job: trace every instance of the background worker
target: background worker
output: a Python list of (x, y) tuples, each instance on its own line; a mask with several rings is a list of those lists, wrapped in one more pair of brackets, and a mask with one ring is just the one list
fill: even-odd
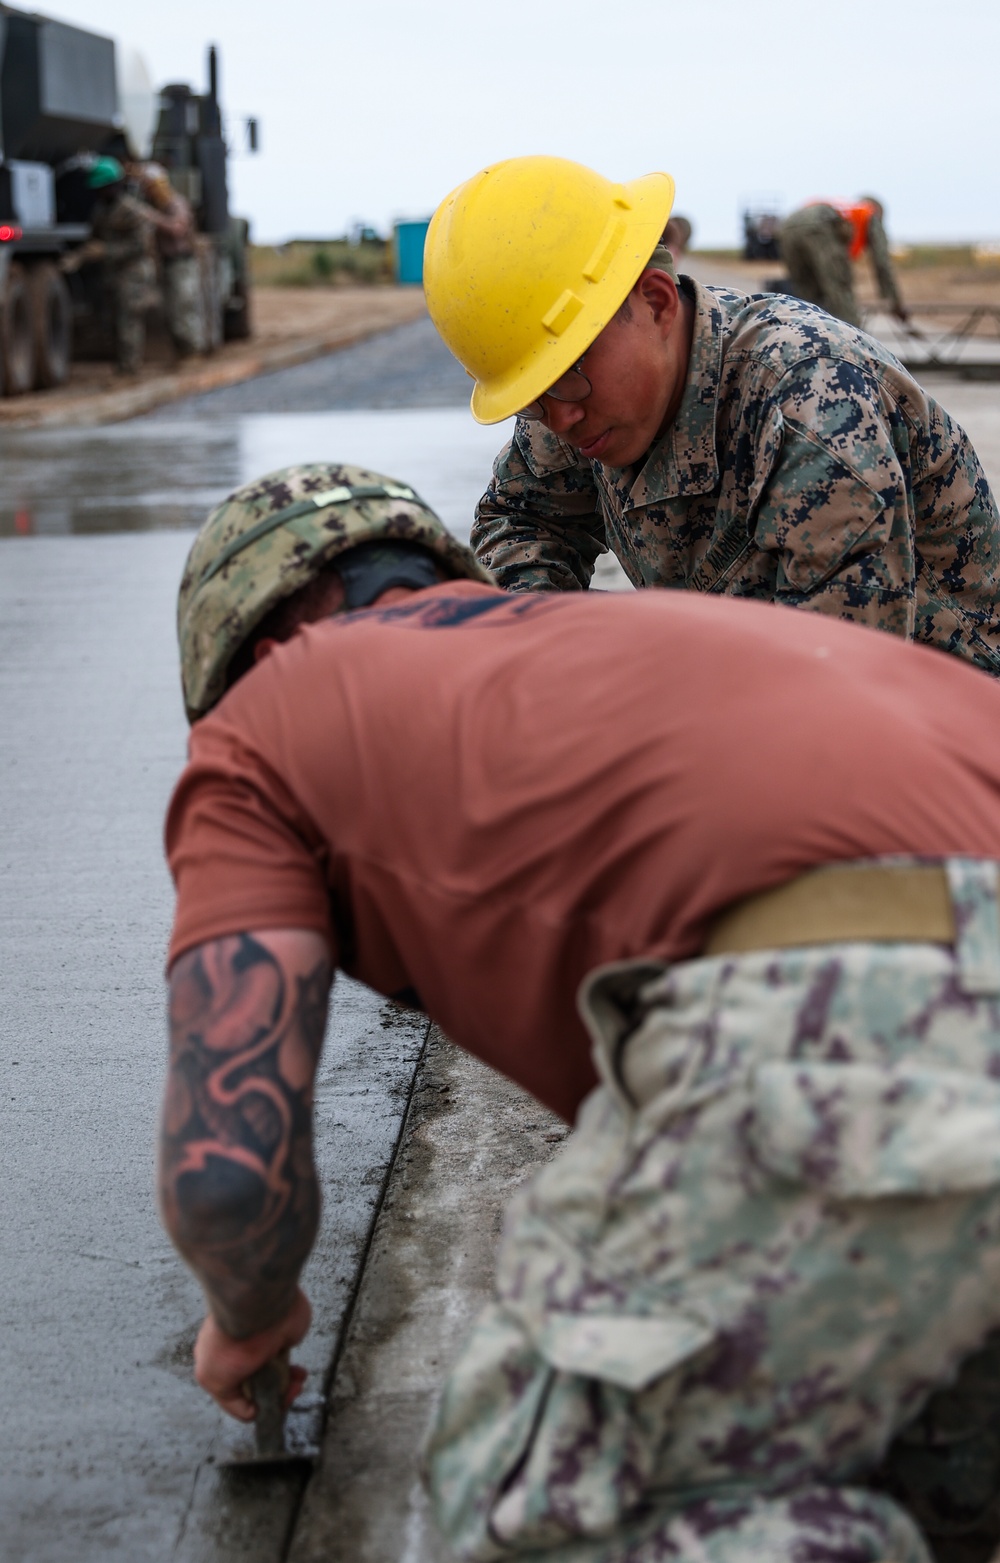
[(148, 163), (140, 166), (139, 181), (140, 193), (151, 210), (168, 327), (176, 351), (183, 357), (203, 352), (205, 348), (205, 308), (202, 292), (202, 278), (195, 246), (195, 222), (191, 205), (183, 195), (172, 187), (166, 170), (160, 164)]
[(852, 264), (868, 253), (881, 294), (889, 310), (903, 323), (910, 317), (902, 302), (891, 259), (883, 219), (883, 204), (870, 195), (851, 202), (814, 201), (791, 213), (779, 228), (779, 246), (795, 293), (853, 325), (861, 326), (861, 314), (855, 297)]
[(527, 1555), (571, 1563), (698, 1557), (711, 1563), (928, 1563), (929, 1553), (904, 1511), (866, 1484), (891, 1437), (1000, 1321), (1000, 933), (995, 855), (1000, 834), (1000, 687), (957, 660), (815, 616), (680, 593), (512, 596), (497, 590), (406, 487), (349, 467), (285, 468), (237, 492), (211, 515), (188, 556), (177, 617), (191, 753), (169, 810), (166, 845), (179, 896), (170, 952), (171, 1055), (162, 1127), (160, 1195), (167, 1228), (204, 1285), (209, 1311), (196, 1348), (197, 1379), (234, 1416), (252, 1416), (245, 1379), (305, 1334), (310, 1310), (297, 1282), (315, 1231), (319, 1196), (311, 1154), (312, 1089), (332, 975), (340, 967), (389, 997), (422, 1007), (454, 1040), (570, 1119), (583, 1106), (575, 1135), (518, 1199), (506, 1225), (495, 1294), (448, 1382), (427, 1455), (435, 1513), (460, 1558)]
[(107, 288), (113, 299), (117, 364), (121, 374), (136, 375), (145, 359), (145, 315), (160, 303), (154, 256), (154, 230), (151, 211), (129, 184), (123, 166), (113, 157), (97, 157), (87, 177), (88, 186), (99, 194), (91, 216), (92, 238), (61, 261), (63, 271), (75, 271), (85, 263), (99, 261), (104, 265)]
[(675, 214), (668, 219), (662, 238), (662, 243), (668, 250), (676, 266), (680, 262), (690, 246), (693, 230), (690, 220), (685, 217)]
[(967, 435), (878, 342), (804, 302), (780, 295), (751, 296), (676, 278), (670, 254), (660, 241), (673, 199), (673, 181), (661, 173), (618, 186), (573, 162), (532, 156), (494, 165), (452, 193), (436, 212), (427, 237), (424, 272), (429, 311), (445, 341), (473, 378), (472, 415), (485, 424), (520, 414), (476, 514), (472, 538), (476, 554), (505, 588), (573, 590), (588, 587), (597, 555), (611, 548), (634, 585), (678, 587), (775, 601), (870, 625), (949, 650), (997, 673), (1000, 667), (1000, 520), (987, 481)]

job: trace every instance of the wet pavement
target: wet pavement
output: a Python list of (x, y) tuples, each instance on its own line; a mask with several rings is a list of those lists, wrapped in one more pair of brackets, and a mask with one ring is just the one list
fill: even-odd
[(349, 411), (195, 419), (191, 414), (170, 420), (141, 419), (97, 429), (0, 431), (0, 454), (4, 475), (0, 507), (0, 537), (85, 535), (169, 529), (192, 529), (235, 487), (267, 471), (296, 462), (323, 460), (355, 462), (411, 483), (457, 533), (467, 539), (474, 506), (488, 480), (491, 462), (505, 437), (504, 429), (479, 428), (464, 408), (397, 411)]
[[(214, 1463), (226, 1443), (225, 1421), (190, 1384), (189, 1349), (201, 1311), (197, 1289), (160, 1232), (153, 1199), (153, 1144), (164, 1053), (162, 962), (172, 901), (159, 843), (164, 806), (183, 759), (184, 735), (173, 633), (174, 596), (191, 529), (232, 486), (288, 461), (354, 460), (412, 483), (462, 537), (505, 431), (476, 427), (467, 411), (468, 382), (419, 321), (352, 350), (108, 429), (0, 432), (0, 715), (3, 724), (0, 853), (6, 891), (0, 911), (0, 1219), (4, 1235), (0, 1312), (5, 1347), (0, 1386), (0, 1558), (5, 1563), (98, 1563), (111, 1558), (180, 1563), (256, 1562), (435, 1563), (441, 1555), (416, 1485), (416, 1450), (435, 1386), (467, 1319), (489, 1286), (489, 1256), (503, 1195), (561, 1136), (538, 1107), (359, 986), (339, 981), (317, 1100), (317, 1149), (325, 1195), (324, 1224), (308, 1279), (318, 1318), (305, 1353), (316, 1386), (332, 1386), (333, 1415), (322, 1466), (303, 1504), (300, 1478), (227, 1479)], [(933, 388), (972, 433), (995, 485), (1000, 479), (1000, 396), (996, 388), (941, 380)], [(351, 1306), (354, 1320), (339, 1372), (333, 1375)], [(621, 584), (609, 564), (600, 584)]]
[[(159, 843), (164, 806), (183, 757), (185, 729), (177, 685), (172, 607), (187, 538), (160, 532), (144, 536), (10, 540), (1, 545), (0, 696), (4, 731), (0, 839), (5, 891), (0, 922), (4, 999), (0, 1021), (0, 1179), (3, 1239), (0, 1304), (4, 1367), (0, 1379), (0, 1554), (6, 1563), (94, 1563), (106, 1559), (277, 1557), (277, 1551), (243, 1554), (215, 1535), (219, 1484), (211, 1463), (224, 1421), (190, 1383), (190, 1347), (201, 1310), (198, 1291), (160, 1231), (153, 1198), (153, 1151), (165, 1046), (162, 964), (172, 899)], [(323, 1234), (310, 1268), (320, 1318), (307, 1346), (308, 1365), (321, 1383), (330, 1363), (402, 1120), (427, 1023), (404, 1017), (358, 986), (340, 983), (319, 1086), (316, 1145), (326, 1199)]]

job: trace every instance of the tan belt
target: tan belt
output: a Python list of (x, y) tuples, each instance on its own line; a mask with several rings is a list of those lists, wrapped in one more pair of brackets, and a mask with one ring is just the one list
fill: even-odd
[(723, 911), (711, 927), (703, 952), (705, 957), (760, 950), (842, 942), (921, 942), (955, 944), (955, 919), (945, 869), (938, 865), (856, 865), (835, 865), (808, 872), (780, 886), (748, 898)]

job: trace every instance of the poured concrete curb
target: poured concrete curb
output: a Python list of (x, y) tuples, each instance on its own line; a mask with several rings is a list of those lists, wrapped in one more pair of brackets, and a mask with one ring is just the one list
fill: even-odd
[(417, 1078), (399, 1150), (363, 1272), (345, 1346), (331, 1388), (321, 1465), (310, 1482), (287, 1554), (287, 1563), (443, 1563), (452, 1556), (434, 1528), (419, 1476), (420, 1450), (438, 1389), (476, 1314), (491, 1296), (494, 1256), (503, 1210), (511, 1193), (565, 1139), (566, 1125), (500, 1075), (457, 1049), (432, 1030)]

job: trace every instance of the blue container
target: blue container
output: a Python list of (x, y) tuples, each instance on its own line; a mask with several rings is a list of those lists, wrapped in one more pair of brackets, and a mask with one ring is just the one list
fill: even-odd
[(423, 280), (423, 258), (425, 241), (429, 224), (429, 220), (399, 222), (395, 223), (395, 259), (396, 279), (398, 283), (420, 285)]

